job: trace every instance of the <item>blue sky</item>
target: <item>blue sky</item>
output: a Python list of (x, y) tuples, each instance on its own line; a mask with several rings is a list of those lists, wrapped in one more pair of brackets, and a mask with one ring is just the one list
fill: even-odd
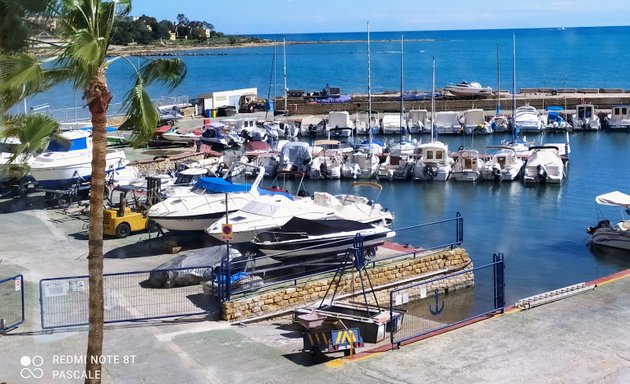
[(175, 20), (177, 13), (184, 13), (190, 20), (207, 21), (215, 25), (216, 30), (229, 34), (302, 33), (335, 32), (355, 32), (365, 30), (365, 22), (369, 20), (373, 31), (394, 31), (517, 28), (600, 26), (617, 26), (629, 24), (630, 2), (623, 0), (529, 0), (525, 1), (495, 0), (302, 0), (225, 0), (221, 1), (203, 0), (186, 0), (180, 1), (132, 0), (132, 15), (137, 16), (144, 14), (161, 19)]

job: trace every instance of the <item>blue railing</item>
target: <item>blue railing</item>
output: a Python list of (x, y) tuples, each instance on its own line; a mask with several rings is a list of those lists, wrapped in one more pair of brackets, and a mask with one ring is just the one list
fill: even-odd
[(0, 280), (0, 334), (4, 333), (14, 328), (23, 323), (25, 319), (24, 304), (24, 279), (22, 275), (17, 275), (12, 277)]
[(399, 346), (404, 342), (440, 330), (494, 313), (502, 312), (505, 305), (504, 285), (504, 259), (502, 253), (493, 255), (493, 262), (483, 266), (416, 283), (393, 289), (390, 293), (390, 315), (392, 319), (397, 314), (403, 313), (404, 319), (402, 327), (398, 330), (390, 334), (392, 346)]

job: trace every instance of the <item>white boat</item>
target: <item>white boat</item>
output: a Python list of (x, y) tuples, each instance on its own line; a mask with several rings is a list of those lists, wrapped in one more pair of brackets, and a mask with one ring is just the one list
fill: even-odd
[(356, 133), (359, 134), (366, 134), (366, 135), (370, 133), (374, 134), (378, 134), (380, 129), (380, 116), (378, 112), (374, 111), (371, 112), (367, 111), (361, 111), (357, 113), (357, 117), (355, 121), (355, 125), (357, 128)]
[(571, 132), (573, 128), (572, 125), (567, 122), (563, 114), (564, 110), (562, 107), (556, 106), (549, 106), (545, 108), (547, 112), (546, 117), (543, 116), (544, 125), (542, 129), (546, 132)]
[[(400, 134), (401, 130), (401, 121), (400, 114), (384, 113), (381, 119), (381, 130), (383, 134)], [(402, 128), (404, 133), (406, 134), (406, 128), (407, 130), (404, 119)]]
[(308, 175), (310, 179), (337, 179), (341, 178), (341, 168), (343, 161), (341, 154), (337, 153), (328, 153), (328, 155), (324, 149), (319, 156), (314, 157), (310, 164)]
[(331, 129), (337, 128), (340, 136), (346, 137), (351, 136), (356, 127), (354, 121), (350, 117), (349, 112), (345, 111), (331, 111), (328, 115), (328, 122), (326, 128), (327, 132), (325, 133), (330, 136)]
[(614, 105), (611, 114), (609, 114), (606, 120), (607, 129), (612, 130), (630, 130), (630, 105)]
[(410, 133), (431, 133), (431, 125), (427, 110), (423, 109), (415, 110), (417, 109), (413, 109), (408, 112), (408, 126)]
[(258, 233), (252, 241), (261, 252), (278, 260), (307, 257), (320, 259), (344, 253), (352, 247), (357, 234), (361, 235), (364, 247), (368, 252), (383, 244), (386, 238), (395, 236), (395, 232), (389, 228), (374, 226), (354, 221), (338, 219), (311, 220), (294, 217), (281, 227), (264, 232)]
[(470, 109), (465, 111), (462, 117), (461, 121), (464, 128), (464, 133), (469, 134), (489, 134), (493, 133), (491, 125), (485, 120), (484, 111), (483, 109)]
[(368, 179), (376, 176), (378, 171), (380, 162), (378, 156), (382, 152), (382, 148), (376, 144), (372, 144), (372, 147), (378, 147), (379, 151), (367, 146), (358, 149), (347, 157), (341, 168), (341, 176), (344, 178), (359, 179)]
[(594, 245), (609, 247), (630, 251), (630, 222), (627, 218), (630, 213), (630, 195), (618, 191), (614, 191), (596, 197), (595, 201), (598, 205), (619, 207), (621, 210), (621, 221), (614, 225), (608, 219), (600, 220), (596, 226), (587, 228), (587, 233), (591, 235), (590, 239), (590, 243)]
[(399, 153), (389, 153), (383, 162), (379, 166), (376, 176), (376, 180), (386, 180), (390, 181), (399, 180), (409, 180), (413, 174), (413, 167), (414, 163), (412, 155), (398, 152)]
[[(90, 132), (81, 130), (61, 132), (60, 136), (66, 141), (62, 142), (51, 139), (46, 150), (30, 162), (31, 174), (41, 188), (52, 189), (60, 189), (65, 188), (79, 181), (87, 181), (91, 178), (92, 170), (92, 138)], [(122, 149), (108, 149), (106, 153), (106, 165), (105, 172), (108, 173), (123, 168), (129, 163)]]
[(377, 203), (370, 202), (367, 198), (354, 195), (344, 195), (337, 197), (325, 192), (315, 192), (312, 198), (306, 198), (291, 200), (285, 196), (278, 195), (270, 196), (264, 196), (247, 204), (240, 210), (221, 218), (209, 227), (206, 232), (217, 239), (221, 239), (221, 224), (228, 222), (232, 224), (233, 236), (232, 243), (244, 243), (249, 242), (259, 233), (282, 226), (294, 217), (312, 220), (318, 220), (330, 218), (352, 220), (373, 225), (388, 226), (393, 220), (392, 214)]
[(594, 105), (590, 104), (581, 104), (576, 106), (576, 113), (572, 115), (572, 123), (574, 130), (600, 130), (601, 126), (601, 123), (595, 107)]
[(200, 178), (195, 185), (186, 192), (180, 192), (151, 207), (147, 212), (147, 216), (163, 228), (172, 231), (203, 231), (219, 218), (225, 215), (226, 211), (233, 212), (243, 208), (247, 203), (260, 197), (261, 194), (271, 194), (272, 192), (261, 189), (259, 187), (265, 171), (259, 168), (257, 178), (250, 184), (241, 184), (233, 183), (225, 178), (205, 177)]
[(537, 109), (529, 105), (525, 105), (517, 108), (515, 114), (515, 126), (518, 131), (525, 133), (538, 133), (542, 132), (543, 126), (543, 121), (540, 114)]
[(310, 163), (312, 160), (312, 156), (309, 144), (304, 142), (287, 142), (282, 148), (280, 154), (280, 164), (279, 171), (293, 171), (304, 172), (308, 171)]
[(484, 163), (481, 169), (481, 177), (483, 180), (496, 181), (512, 181), (517, 179), (520, 177), (523, 166), (525, 162), (518, 156), (515, 148), (507, 146), (501, 146), (488, 148), (498, 148), (499, 150), (493, 154), (489, 160)]
[(286, 139), (296, 137), (300, 132), (299, 128), (297, 128), (295, 124), (289, 122), (283, 121), (272, 121), (263, 123), (263, 127), (267, 132), (268, 135), (271, 139), (276, 140), (284, 138)]
[(525, 165), (523, 176), (524, 183), (546, 183), (559, 184), (564, 180), (565, 174), (565, 168), (564, 163), (561, 157), (561, 150), (558, 146), (547, 145), (531, 148), (532, 152)]
[(480, 83), (476, 82), (469, 82), (464, 81), (460, 83), (455, 85), (447, 85), (444, 89), (449, 92), (456, 96), (482, 97), (492, 96), (493, 92), (492, 87), (482, 87)]
[(436, 112), (435, 117), (433, 121), (434, 127), (438, 134), (459, 134), (462, 130), (462, 126), (460, 120), (460, 116), (459, 112), (449, 111), (444, 111), (442, 112)]
[(252, 140), (257, 141), (267, 141), (268, 137), (268, 131), (265, 129), (257, 126), (257, 119), (248, 117), (247, 118), (233, 119), (229, 119), (221, 120), (221, 123), (226, 125), (230, 127), (230, 130), (244, 139)]
[(225, 125), (221, 123), (212, 123), (204, 127), (202, 133), (199, 139), (201, 143), (208, 145), (212, 147), (221, 149), (225, 148), (238, 147), (242, 145), (244, 141), (241, 136), (233, 132)]
[(413, 170), (413, 178), (416, 180), (428, 180), (445, 181), (449, 179), (452, 173), (454, 160), (450, 156), (448, 150), (448, 145), (439, 141), (434, 141), (418, 145), (418, 153), (420, 156), (415, 162)]
[(473, 149), (463, 149), (458, 151), (458, 155), (452, 167), (451, 179), (458, 181), (466, 181), (473, 182), (479, 179), (481, 175), (481, 172), (484, 162), (480, 157), (478, 151)]
[(13, 171), (18, 169), (13, 167), (19, 167), (19, 164), (25, 160), (24, 156), (17, 156), (11, 164), (10, 163), (17, 149), (20, 144), (20, 140), (15, 137), (8, 137), (0, 139), (0, 182), (5, 182), (13, 178)]
[(494, 133), (505, 133), (509, 132), (509, 119), (507, 116), (503, 115), (498, 115), (500, 116), (496, 116), (490, 121), (490, 125)]
[(201, 131), (189, 132), (184, 132), (180, 131), (178, 127), (173, 127), (167, 131), (161, 134), (161, 137), (166, 140), (176, 143), (182, 143), (190, 145), (194, 144), (199, 138), (201, 134)]

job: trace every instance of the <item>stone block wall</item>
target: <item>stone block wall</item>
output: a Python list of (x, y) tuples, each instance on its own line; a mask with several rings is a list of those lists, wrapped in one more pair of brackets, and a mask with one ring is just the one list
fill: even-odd
[(159, 174), (167, 173), (167, 171), (176, 169), (176, 163), (186, 160), (202, 160), (206, 155), (202, 153), (197, 153), (191, 152), (186, 154), (165, 158), (158, 158), (154, 160), (140, 161), (133, 162), (131, 165), (135, 166), (142, 175)]
[[(446, 270), (442, 275), (465, 269), (472, 269), (472, 262), (466, 250), (461, 248), (450, 250), (445, 250), (426, 255), (380, 263), (368, 266), (368, 271), (372, 284), (375, 288), (377, 298), (380, 304), (389, 303), (389, 295), (392, 288), (408, 284), (412, 281), (426, 280), (437, 277), (436, 272)], [(334, 275), (330, 274), (325, 277), (314, 280), (300, 281), (295, 285), (281, 287), (244, 297), (236, 298), (222, 304), (222, 319), (230, 321), (235, 321), (264, 315), (314, 303), (322, 299), (331, 283)], [(349, 299), (361, 295), (361, 283), (358, 272), (353, 269), (347, 271), (342, 278), (337, 291), (337, 297), (344, 296)], [(440, 282), (441, 287), (448, 286), (450, 290), (473, 285), (473, 274), (471, 272)], [(422, 296), (419, 288), (409, 293), (410, 298)], [(373, 302), (373, 295), (369, 294), (369, 299)], [(430, 286), (428, 290), (434, 289), (438, 286)]]

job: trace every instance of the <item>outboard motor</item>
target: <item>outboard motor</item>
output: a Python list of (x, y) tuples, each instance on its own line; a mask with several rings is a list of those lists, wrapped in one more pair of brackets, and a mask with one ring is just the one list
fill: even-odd
[(501, 169), (498, 167), (493, 167), (492, 172), (493, 176), (495, 181), (499, 181), (501, 178)]
[(595, 227), (589, 226), (586, 231), (587, 233), (592, 235), (593, 234), (599, 229), (602, 228), (611, 228), (611, 224), (609, 220), (602, 220), (598, 222), (598, 223)]
[(438, 173), (437, 169), (429, 165), (427, 165), (426, 167), (425, 165), (424, 171), (425, 175), (427, 175), (432, 180)]
[(547, 178), (547, 172), (543, 165), (539, 164), (537, 167), (537, 175), (539, 179), (541, 182), (545, 182)]

